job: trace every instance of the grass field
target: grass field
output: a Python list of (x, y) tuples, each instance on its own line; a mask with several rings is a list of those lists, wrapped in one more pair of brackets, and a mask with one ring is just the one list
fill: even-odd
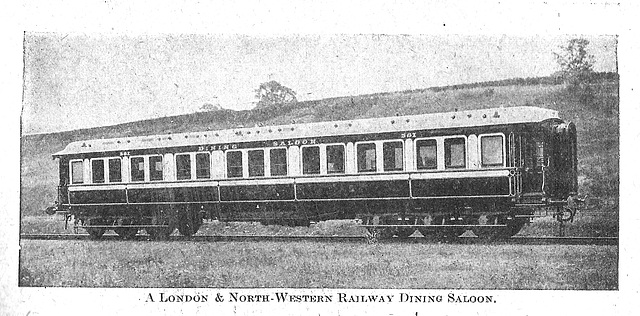
[(618, 288), (618, 248), (614, 246), (556, 246), (489, 245), (383, 244), (303, 242), (291, 243), (265, 242), (239, 242), (195, 243), (191, 242), (45, 241), (22, 240), (21, 245), (19, 286), (76, 287), (196, 287), (353, 288), (403, 288), (426, 289), (434, 288), (475, 289), (587, 289), (612, 290)]

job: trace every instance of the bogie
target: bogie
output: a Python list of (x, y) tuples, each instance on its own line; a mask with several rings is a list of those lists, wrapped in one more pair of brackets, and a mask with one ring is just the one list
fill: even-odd
[[(114, 229), (115, 233), (124, 239), (130, 239), (134, 237), (138, 232), (138, 228), (136, 227), (117, 227), (115, 228)], [(136, 223), (134, 219), (130, 218), (121, 218), (117, 220), (117, 225), (120, 226), (125, 226), (136, 225)]]
[(180, 233), (184, 236), (191, 236), (195, 234), (199, 229), (203, 222), (203, 218), (202, 213), (197, 210), (187, 208), (179, 210), (178, 229)]
[(85, 226), (85, 229), (90, 236), (91, 239), (98, 239), (102, 238), (102, 237), (106, 231), (106, 229), (105, 228), (97, 227), (90, 227), (93, 225), (103, 225), (104, 223), (103, 219), (97, 218), (88, 218), (83, 221), (83, 225)]

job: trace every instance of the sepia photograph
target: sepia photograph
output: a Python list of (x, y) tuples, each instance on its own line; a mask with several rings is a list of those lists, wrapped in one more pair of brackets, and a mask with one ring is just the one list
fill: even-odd
[(616, 290), (618, 276), (619, 114), (616, 36), (558, 37), (378, 35), (340, 35), (271, 37), (198, 35), (111, 36), (94, 34), (25, 33), (25, 91), (21, 151), (21, 221), (20, 286), (122, 287), (343, 288), (585, 289)]
[[(345, 33), (335, 29), (319, 32), (276, 29), (258, 32), (209, 28), (117, 29), (24, 27), (12, 36), (21, 42), (20, 102), (18, 139), (14, 139), (17, 182), (9, 188), (16, 202), (2, 207), (12, 216), (6, 234), (11, 294), (4, 294), (0, 304), (13, 315), (76, 314), (94, 308), (96, 313), (226, 314), (403, 315), (446, 314), (496, 314), (502, 309), (535, 315), (564, 304), (545, 304), (554, 297), (585, 303), (578, 311), (606, 312), (629, 290), (628, 256), (634, 253), (622, 239), (629, 221), (621, 175), (621, 147), (626, 134), (621, 96), (626, 89), (621, 61), (628, 60), (629, 37), (609, 28), (563, 29), (539, 33), (492, 30), (438, 31), (420, 28), (390, 32), (374, 28)], [(80, 300), (60, 310), (59, 302)], [(448, 28), (446, 18), (436, 26)]]

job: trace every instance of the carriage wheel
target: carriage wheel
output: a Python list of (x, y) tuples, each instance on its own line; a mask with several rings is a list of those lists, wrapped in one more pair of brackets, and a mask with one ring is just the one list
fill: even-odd
[(498, 236), (500, 238), (509, 238), (517, 234), (522, 229), (526, 222), (526, 221), (517, 219), (507, 220), (505, 218), (505, 221), (507, 226), (503, 228)]
[[(101, 238), (104, 234), (106, 230), (105, 228), (86, 227), (85, 229), (90, 236), (90, 239), (92, 239), (96, 240)], [(103, 224), (101, 220), (99, 219), (88, 219), (83, 223), (88, 226), (94, 225), (98, 225)]]
[(474, 233), (479, 237), (493, 240), (498, 239), (507, 239), (513, 236), (519, 232), (522, 228), (525, 225), (526, 221), (519, 219), (507, 219), (507, 215), (495, 215), (490, 217), (490, 220), (488, 224), (507, 225), (502, 227), (486, 228), (479, 228), (477, 233), (475, 228)]
[(444, 228), (436, 230), (435, 234), (435, 238), (441, 241), (454, 241), (458, 239), (458, 237), (466, 231), (465, 229), (457, 228)]
[[(117, 227), (119, 228), (114, 228), (115, 233), (124, 239), (130, 239), (134, 237), (138, 232), (138, 228)], [(134, 220), (126, 218), (122, 219), (119, 219), (118, 222), (119, 225), (131, 225), (135, 224)]]
[[(410, 236), (416, 231), (416, 227), (412, 226), (403, 226), (399, 227), (395, 227), (392, 232), (400, 239), (406, 239)], [(391, 224), (404, 225), (412, 225), (417, 224), (417, 218), (413, 217), (407, 217), (403, 215), (401, 219), (387, 221)]]
[(175, 229), (173, 222), (170, 215), (172, 213), (167, 210), (158, 209), (153, 212), (151, 223), (153, 225), (168, 225), (168, 227), (161, 227), (147, 228), (146, 230), (149, 235), (154, 239), (159, 240), (166, 240), (171, 234)]
[(199, 229), (203, 222), (201, 213), (194, 210), (186, 209), (180, 218), (180, 221), (178, 225), (178, 229), (180, 233), (184, 236), (191, 236), (195, 234)]
[[(502, 233), (503, 227), (474, 227), (472, 230), (475, 235), (479, 238), (490, 240), (493, 240), (499, 237)], [(498, 224), (498, 216), (494, 215), (482, 215), (475, 219), (475, 224), (480, 225), (493, 225)]]
[[(440, 241), (455, 241), (462, 234), (467, 230), (461, 227), (435, 227), (431, 236)], [(449, 216), (436, 216), (434, 225), (450, 225), (457, 224), (456, 222), (451, 220)]]
[(398, 238), (402, 239), (406, 239), (410, 236), (415, 232), (415, 228), (409, 227), (403, 227), (401, 228), (397, 228), (395, 232), (395, 234)]

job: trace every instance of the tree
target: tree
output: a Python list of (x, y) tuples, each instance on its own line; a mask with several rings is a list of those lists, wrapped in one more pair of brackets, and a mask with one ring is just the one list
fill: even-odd
[(566, 46), (560, 46), (560, 52), (554, 52), (554, 55), (561, 69), (561, 73), (563, 81), (573, 87), (576, 87), (590, 82), (594, 72), (593, 73), (594, 56), (587, 53), (586, 48), (589, 44), (588, 40), (580, 38), (571, 39)]
[(200, 112), (217, 111), (222, 109), (219, 103), (215, 105), (210, 103), (205, 103), (197, 110)]
[(258, 98), (257, 108), (260, 108), (275, 105), (279, 105), (289, 103), (297, 102), (296, 92), (289, 88), (273, 80), (268, 82), (262, 83), (256, 91), (256, 98)]

